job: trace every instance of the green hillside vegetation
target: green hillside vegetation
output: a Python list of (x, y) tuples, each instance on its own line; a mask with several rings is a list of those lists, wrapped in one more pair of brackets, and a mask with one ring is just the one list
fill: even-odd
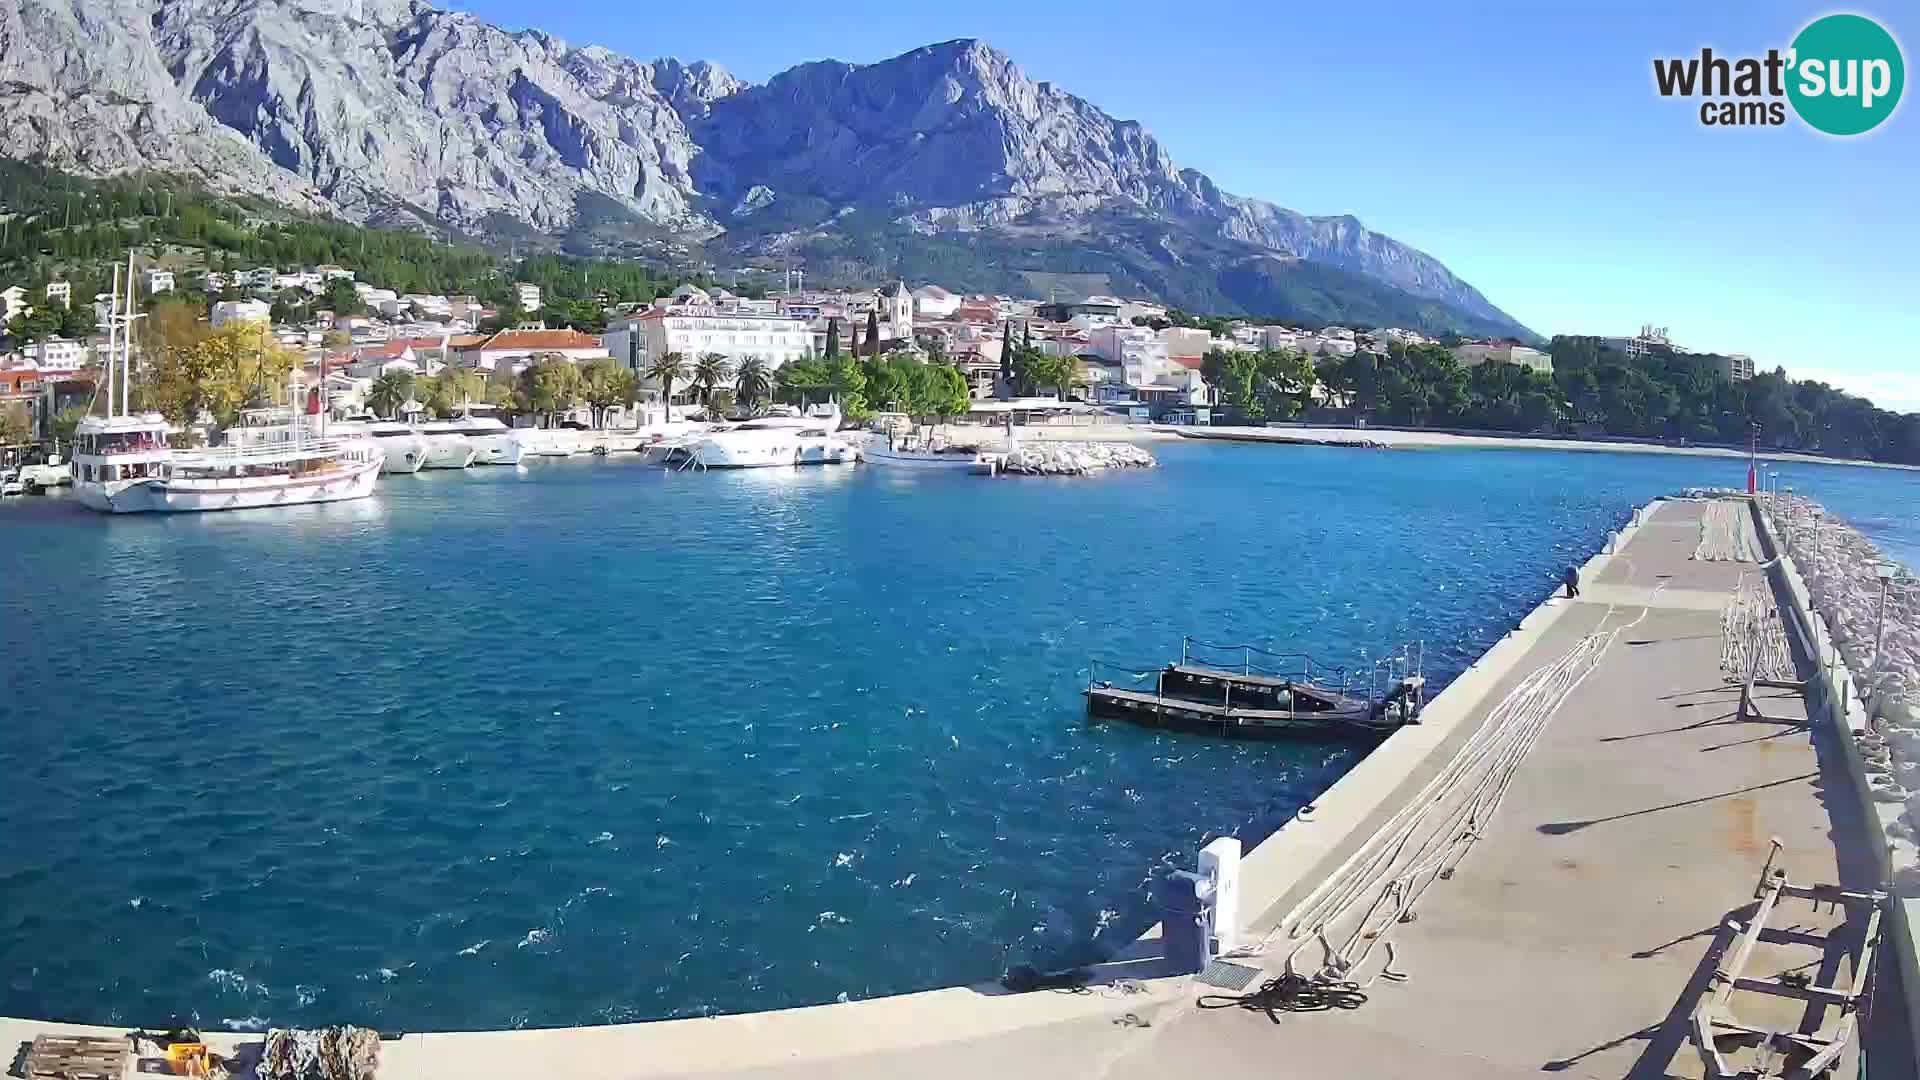
[(1552, 375), (1497, 361), (1463, 369), (1444, 346), (1391, 344), (1387, 354), (1318, 359), (1307, 379), (1289, 354), (1209, 354), (1202, 369), (1233, 405), (1255, 419), (1288, 419), (1304, 409), (1307, 387), (1317, 382), (1335, 403), (1381, 423), (1533, 433), (1588, 434), (1744, 446), (1754, 432), (1764, 448), (1920, 465), (1920, 414), (1897, 414), (1815, 380), (1792, 380), (1782, 368), (1736, 383), (1721, 377), (1717, 356), (1671, 352), (1631, 358), (1593, 337), (1561, 336), (1551, 341)]
[[(515, 263), (474, 243), (418, 232), (372, 228), (303, 216), (260, 201), (222, 198), (165, 175), (97, 181), (65, 175), (31, 163), (0, 160), (0, 285), (21, 283), (37, 296), (49, 280), (70, 280), (76, 302), (108, 289), (112, 269), (130, 249), (170, 267), (198, 266), (221, 272), (269, 266), (283, 269), (333, 264), (354, 268), (359, 280), (396, 291), (470, 295), (503, 308), (504, 322), (539, 316), (550, 325), (597, 331), (604, 328), (607, 303), (645, 303), (687, 281), (710, 287), (707, 275), (668, 272), (640, 263), (550, 254), (531, 255)], [(350, 290), (340, 289), (302, 305), (298, 296), (281, 297), (280, 316), (320, 307), (352, 313), (359, 310)], [(542, 287), (542, 311), (524, 313), (512, 306), (513, 283), (523, 281)], [(61, 329), (38, 315), (22, 336), (30, 341)], [(68, 334), (90, 331), (90, 319), (75, 315)], [(180, 289), (191, 296), (189, 280), (181, 280)]]

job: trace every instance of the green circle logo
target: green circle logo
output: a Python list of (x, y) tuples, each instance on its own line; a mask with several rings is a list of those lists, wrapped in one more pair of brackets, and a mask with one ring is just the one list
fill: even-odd
[(1819, 18), (1800, 31), (1792, 43), (1787, 91), (1794, 110), (1812, 128), (1836, 136), (1858, 135), (1874, 128), (1894, 112), (1904, 85), (1904, 62), (1899, 48), (1892, 35), (1872, 19), (1852, 14), (1835, 14)]

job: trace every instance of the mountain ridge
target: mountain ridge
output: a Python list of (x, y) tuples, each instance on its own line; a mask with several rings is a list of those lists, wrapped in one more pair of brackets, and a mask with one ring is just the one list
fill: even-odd
[(95, 176), (153, 169), (198, 175), (211, 187), (379, 224), (437, 224), (479, 236), (514, 227), (562, 237), (577, 229), (590, 205), (598, 222), (624, 214), (636, 230), (680, 237), (721, 258), (798, 259), (851, 213), (884, 214), (890, 223), (868, 237), (894, 253), (917, 238), (975, 235), (1014, 245), (1038, 233), (1105, 243), (1091, 228), (1109, 222), (1166, 239), (1157, 267), (1205, 292), (1209, 270), (1180, 254), (1305, 260), (1353, 272), (1458, 314), (1461, 325), (1525, 335), (1528, 331), (1430, 254), (1367, 229), (1352, 215), (1314, 217), (1222, 190), (1200, 170), (1178, 166), (1152, 133), (1054, 85), (1030, 79), (1009, 56), (976, 38), (934, 43), (873, 64), (811, 60), (753, 84), (708, 61), (636, 60), (596, 45), (576, 47), (542, 30), (509, 31), (475, 16), (400, 0), (25, 0), (0, 14), (0, 153)]

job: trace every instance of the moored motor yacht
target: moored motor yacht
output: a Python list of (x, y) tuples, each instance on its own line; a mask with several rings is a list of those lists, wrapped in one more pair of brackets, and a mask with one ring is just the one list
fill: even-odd
[(669, 457), (669, 463), (706, 468), (747, 468), (786, 465), (851, 463), (858, 459), (855, 448), (818, 423), (801, 427), (792, 424), (789, 417), (764, 417), (715, 432), (686, 443)]
[(461, 415), (442, 423), (447, 431), (465, 438), (474, 448), (473, 464), (490, 465), (519, 465), (525, 454), (526, 448), (520, 435), (494, 415), (490, 405), (469, 404)]
[(383, 473), (396, 474), (411, 474), (423, 468), (428, 457), (426, 440), (409, 425), (395, 421), (380, 420), (369, 415), (352, 417), (345, 421), (330, 422), (325, 430), (332, 434), (362, 434), (374, 440), (383, 452)]
[(471, 440), (453, 428), (453, 421), (427, 421), (415, 425), (413, 429), (423, 441), (425, 448), (425, 459), (422, 467), (426, 469), (465, 469), (474, 463), (477, 457), (477, 449)]

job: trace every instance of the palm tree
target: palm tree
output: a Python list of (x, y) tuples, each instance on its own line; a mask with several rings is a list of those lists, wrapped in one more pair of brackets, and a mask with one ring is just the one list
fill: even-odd
[(748, 356), (741, 363), (735, 377), (736, 396), (748, 405), (751, 413), (758, 414), (765, 399), (770, 393), (773, 383), (772, 371), (763, 359), (757, 356)]
[(619, 368), (613, 378), (615, 394), (619, 403), (624, 407), (624, 423), (635, 424), (633, 409), (639, 399), (638, 378), (636, 372), (629, 368)]
[(660, 384), (663, 407), (670, 421), (671, 417), (670, 411), (674, 383), (688, 380), (690, 367), (684, 353), (665, 352), (651, 360), (642, 372), (643, 377)]
[(700, 388), (702, 405), (710, 407), (712, 391), (718, 386), (729, 383), (733, 374), (732, 365), (724, 354), (709, 352), (700, 355), (693, 369), (693, 381)]
[(383, 374), (373, 380), (367, 399), (368, 406), (375, 414), (391, 418), (396, 415), (399, 408), (411, 398), (413, 391), (413, 377), (402, 371), (390, 371)]

